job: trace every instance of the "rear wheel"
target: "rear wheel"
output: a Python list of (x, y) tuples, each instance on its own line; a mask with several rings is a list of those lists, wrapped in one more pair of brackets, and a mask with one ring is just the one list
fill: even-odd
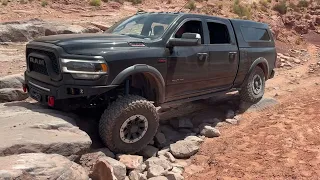
[(263, 70), (259, 67), (257, 66), (252, 72), (249, 76), (244, 82), (241, 88), (240, 93), (241, 100), (246, 102), (255, 103), (259, 101), (263, 97), (265, 89), (265, 76)]
[(99, 130), (101, 138), (103, 142), (110, 150), (121, 153), (133, 153), (137, 152), (146, 146), (152, 140), (154, 136), (157, 131), (159, 123), (159, 118), (155, 106), (144, 98), (139, 96), (127, 95), (129, 96), (122, 97), (113, 102), (103, 114), (100, 120), (99, 126)]

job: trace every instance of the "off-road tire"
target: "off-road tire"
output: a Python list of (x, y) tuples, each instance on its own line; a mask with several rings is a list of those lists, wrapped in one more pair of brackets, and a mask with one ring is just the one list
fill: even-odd
[[(264, 72), (261, 68), (257, 66), (245, 80), (243, 83), (239, 92), (241, 100), (245, 102), (254, 103), (255, 103), (261, 100), (264, 94), (265, 88), (265, 76)], [(262, 90), (257, 94), (254, 93), (253, 86), (253, 79), (256, 75), (260, 76), (260, 77), (262, 81)]]
[[(156, 110), (155, 106), (149, 101), (142, 97), (134, 95), (126, 95), (128, 96), (121, 97), (112, 103), (104, 112), (101, 117), (99, 124), (99, 130), (100, 136), (104, 144), (112, 151), (119, 153), (135, 153), (139, 151), (147, 145), (153, 138), (157, 131), (159, 124), (159, 117)], [(120, 129), (123, 123), (130, 117), (137, 114), (145, 116), (148, 122), (148, 126), (147, 130), (144, 135), (141, 139), (134, 143), (125, 143), (120, 137)]]

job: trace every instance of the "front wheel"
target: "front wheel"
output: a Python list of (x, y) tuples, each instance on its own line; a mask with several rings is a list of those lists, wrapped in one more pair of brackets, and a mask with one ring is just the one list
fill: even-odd
[(152, 140), (154, 136), (157, 131), (159, 124), (159, 117), (156, 110), (155, 106), (144, 98), (139, 96), (127, 95), (129, 96), (122, 97), (113, 102), (103, 114), (100, 120), (99, 127), (99, 132), (102, 140), (105, 145), (111, 150), (120, 153), (134, 153), (139, 151), (147, 145)]
[(259, 101), (263, 97), (265, 89), (265, 76), (263, 70), (259, 67), (257, 66), (252, 72), (249, 76), (244, 82), (239, 93), (240, 93), (241, 100), (247, 102), (251, 103), (255, 103)]

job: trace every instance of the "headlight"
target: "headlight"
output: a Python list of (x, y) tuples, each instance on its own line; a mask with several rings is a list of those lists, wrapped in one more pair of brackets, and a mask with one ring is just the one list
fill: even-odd
[(74, 78), (79, 79), (95, 79), (99, 78), (102, 74), (107, 74), (108, 72), (108, 67), (104, 60), (90, 60), (70, 59), (61, 59), (61, 61), (62, 71), (66, 73), (71, 73)]

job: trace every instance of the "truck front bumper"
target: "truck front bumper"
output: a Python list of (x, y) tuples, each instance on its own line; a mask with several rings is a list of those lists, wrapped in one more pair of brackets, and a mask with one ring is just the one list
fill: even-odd
[(100, 95), (116, 87), (116, 85), (102, 86), (84, 86), (68, 84), (58, 85), (60, 86), (54, 86), (50, 84), (43, 82), (37, 80), (31, 77), (26, 73), (25, 74), (25, 81), (24, 88), (27, 90), (29, 95), (34, 99), (44, 104), (47, 104), (50, 97), (55, 99), (56, 100), (60, 100), (76, 98), (87, 97), (95, 96)]

